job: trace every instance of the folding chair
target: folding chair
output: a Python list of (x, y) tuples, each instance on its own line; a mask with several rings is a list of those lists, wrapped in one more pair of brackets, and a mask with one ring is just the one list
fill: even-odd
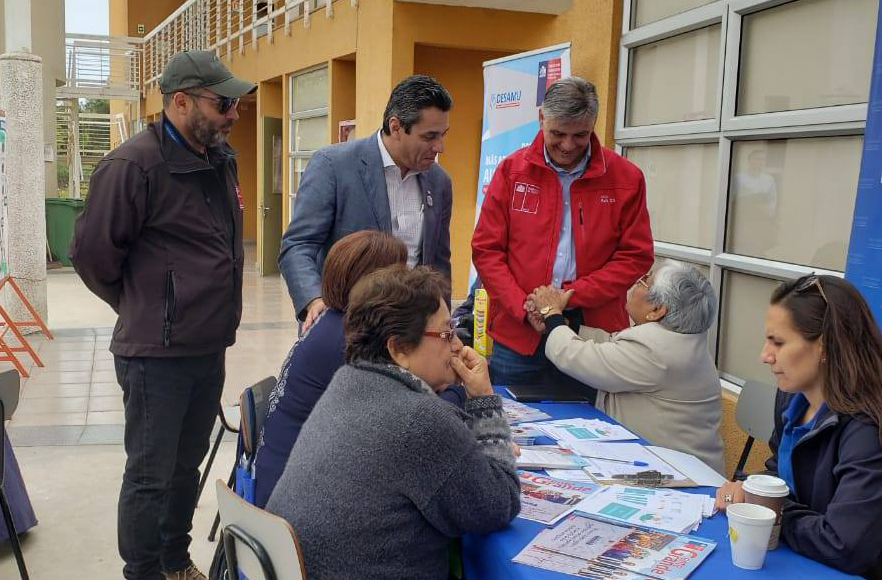
[(216, 483), (217, 497), (220, 516), (223, 523), (222, 534), (230, 578), (237, 577), (237, 570), (250, 580), (303, 580), (305, 575), (301, 550), (295, 534), (286, 520), (258, 508), (246, 502), (228, 487), (222, 480), (218, 479)]
[(6, 436), (5, 429), (5, 421), (11, 418), (18, 404), (20, 388), (20, 377), (16, 370), (11, 370), (0, 373), (0, 506), (19, 571), (22, 580), (29, 579), (23, 555), (10, 508), (4, 488), (5, 458), (4, 440)]
[(777, 389), (769, 385), (755, 381), (747, 381), (743, 386), (737, 402), (735, 415), (736, 423), (748, 436), (744, 446), (738, 463), (733, 474), (732, 480), (737, 481), (746, 477), (743, 470), (752, 448), (755, 439), (768, 442), (774, 431), (774, 413), (776, 393)]
[[(229, 488), (233, 489), (238, 475), (243, 486), (254, 485), (248, 477), (252, 467), (258, 444), (258, 439), (268, 412), (270, 393), (277, 383), (277, 378), (269, 376), (251, 386), (244, 389), (239, 399), (240, 422), (236, 458), (227, 484)], [(208, 537), (208, 541), (214, 541), (220, 519), (218, 514), (215, 518)], [(248, 492), (240, 487), (237, 491), (248, 499), (253, 501), (253, 488), (249, 499)]]
[(235, 433), (240, 431), (231, 424), (236, 422), (236, 418), (230, 418), (229, 415), (239, 415), (238, 403), (236, 406), (225, 408), (221, 405), (218, 412), (219, 425), (216, 437), (201, 476), (196, 499), (197, 504), (209, 475), (212, 466), (222, 440), (223, 436), (226, 432)]

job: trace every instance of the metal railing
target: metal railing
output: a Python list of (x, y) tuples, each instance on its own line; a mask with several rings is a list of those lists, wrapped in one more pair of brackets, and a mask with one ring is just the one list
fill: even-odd
[(95, 166), (112, 149), (111, 136), (111, 126), (116, 127), (123, 139), (129, 136), (124, 116), (119, 114), (93, 113), (79, 111), (78, 99), (66, 99), (57, 101), (56, 110), (56, 133), (58, 166), (66, 169), (59, 172), (59, 190), (67, 190), (67, 196), (71, 198), (79, 198), (88, 188), (89, 179)]
[[(289, 36), (291, 24), (301, 19), (304, 27), (309, 27), (312, 12), (324, 7), (327, 18), (333, 16), (333, 0), (188, 0), (144, 37), (144, 59), (143, 74), (145, 91), (155, 85), (170, 57), (178, 52), (186, 50), (214, 50), (219, 58), (231, 59), (235, 50), (243, 54), (247, 45), (253, 50), (258, 50), (258, 38), (266, 36), (268, 42), (272, 43), (274, 33), (279, 30)], [(352, 5), (357, 5), (357, 0), (350, 0)]]
[(80, 34), (66, 34), (66, 84), (58, 89), (58, 98), (93, 98), (135, 100), (141, 98), (141, 71), (143, 48), (143, 40), (138, 38), (101, 36)]

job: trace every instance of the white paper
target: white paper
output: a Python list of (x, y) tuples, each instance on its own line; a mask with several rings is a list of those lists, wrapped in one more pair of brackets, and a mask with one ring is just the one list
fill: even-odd
[(708, 496), (682, 492), (670, 489), (652, 489), (619, 485), (613, 485), (603, 488), (579, 502), (575, 510), (632, 524), (680, 533), (686, 533), (697, 529), (703, 519)]
[(552, 446), (534, 446), (530, 447), (521, 447), (520, 454), (516, 459), (516, 466), (523, 469), (543, 469), (547, 468), (570, 469), (578, 469), (587, 464), (586, 461), (569, 451)]
[(718, 473), (700, 459), (690, 454), (666, 448), (654, 446), (647, 446), (650, 450), (699, 486), (720, 487), (729, 480)]
[(560, 443), (565, 443), (587, 441), (616, 441), (637, 439), (639, 438), (622, 426), (595, 419), (574, 418), (563, 420), (548, 421), (536, 423), (529, 423), (529, 426), (537, 428), (545, 434)]
[[(672, 467), (639, 443), (612, 443), (581, 441), (562, 444), (584, 459), (588, 464), (584, 469), (599, 480), (608, 480), (613, 479), (613, 475), (635, 475), (640, 472), (654, 470), (673, 480), (685, 480), (686, 476)], [(638, 461), (648, 464), (644, 466), (636, 466), (632, 464), (601, 460), (594, 457), (631, 462)]]
[(546, 471), (547, 475), (554, 478), (563, 480), (581, 482), (592, 482), (595, 480), (581, 469), (559, 469), (547, 468)]

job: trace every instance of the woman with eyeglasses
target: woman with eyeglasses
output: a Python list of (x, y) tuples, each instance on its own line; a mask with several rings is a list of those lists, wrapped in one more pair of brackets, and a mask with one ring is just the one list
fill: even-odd
[(568, 327), (562, 314), (572, 293), (548, 286), (537, 289), (530, 297), (542, 315), (549, 335), (545, 347), (545, 355), (559, 370), (598, 390), (596, 407), (628, 428), (654, 444), (696, 455), (719, 473), (723, 472), (723, 445), (719, 430), (722, 412), (721, 390), (716, 367), (708, 349), (708, 331), (716, 312), (716, 297), (709, 281), (695, 269), (683, 263), (668, 260), (661, 267), (639, 279), (630, 292), (625, 308), (635, 325), (613, 335), (596, 328), (581, 327), (578, 335)]
[[(450, 314), (445, 301), (446, 283), (439, 273), (420, 266), (413, 270), (396, 265), (367, 274), (352, 290), (345, 321), (346, 365), (339, 370), (307, 420), (265, 509), (289, 521), (300, 542), (306, 577), (312, 580), (380, 579), (447, 580), (450, 540), (470, 532), (489, 532), (506, 526), (519, 510), (519, 485), (510, 433), (499, 396), (492, 393), (486, 361), (473, 350), (462, 345), (450, 327)], [(458, 378), (469, 395), (463, 411), (441, 400), (435, 393)]]
[[(765, 342), (760, 356), (775, 376), (778, 390), (774, 412), (775, 431), (769, 444), (773, 454), (766, 464), (768, 472), (785, 480), (791, 492), (784, 506), (781, 535), (794, 551), (848, 573), (861, 574), (868, 578), (882, 578), (882, 387), (882, 339), (874, 318), (861, 294), (847, 281), (831, 276), (809, 276), (782, 285), (774, 291), (765, 319)], [(717, 507), (721, 509), (745, 499), (739, 482), (727, 483), (717, 491)]]

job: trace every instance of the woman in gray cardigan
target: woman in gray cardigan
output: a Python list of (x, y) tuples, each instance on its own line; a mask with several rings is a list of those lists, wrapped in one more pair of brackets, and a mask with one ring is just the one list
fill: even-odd
[(578, 335), (569, 328), (561, 314), (571, 294), (552, 287), (541, 287), (532, 293), (533, 304), (544, 317), (548, 336), (544, 353), (561, 371), (597, 389), (596, 407), (654, 444), (693, 454), (721, 474), (724, 468), (723, 445), (719, 430), (721, 418), (721, 388), (715, 364), (709, 352), (707, 331), (716, 313), (716, 298), (710, 283), (695, 268), (669, 259), (661, 267), (641, 278), (630, 292), (626, 308), (635, 325), (612, 335), (599, 329), (582, 327)]
[[(450, 314), (445, 302), (446, 285), (440, 274), (421, 267), (414, 270), (395, 265), (366, 275), (352, 290), (345, 323), (347, 364), (338, 371), (305, 423), (266, 508), (290, 522), (301, 544), (306, 575), (310, 580), (383, 579), (447, 580), (448, 574), (448, 546), (452, 538), (471, 532), (488, 532), (505, 527), (520, 509), (518, 480), (510, 433), (498, 395), (493, 394), (484, 359), (461, 344), (450, 326)], [(468, 396), (464, 412), (437, 397), (435, 392), (460, 379)]]

